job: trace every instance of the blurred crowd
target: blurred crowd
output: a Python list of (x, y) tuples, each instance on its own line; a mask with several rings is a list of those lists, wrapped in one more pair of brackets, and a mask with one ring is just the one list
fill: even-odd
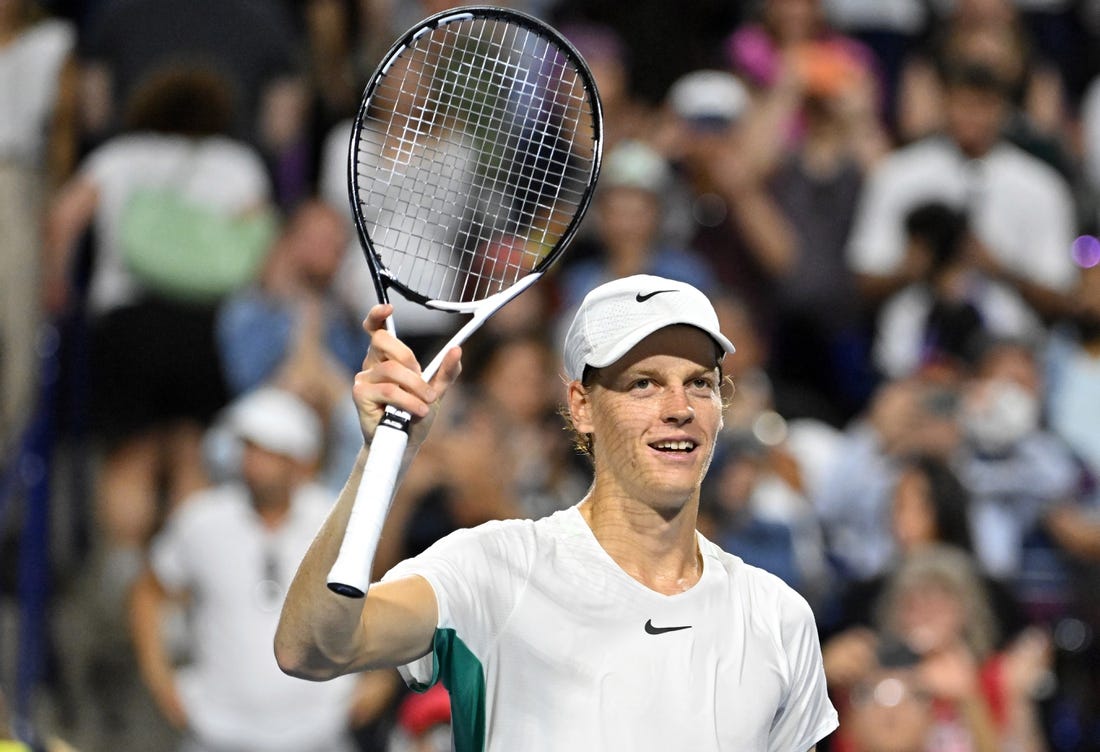
[[(463, 378), (396, 498), (375, 564), (378, 575), (452, 530), (498, 518), (542, 516), (580, 500), (591, 478), (561, 419), (560, 329), (587, 290), (613, 277), (648, 272), (691, 282), (711, 295), (737, 351), (722, 366), (731, 381), (723, 436), (702, 494), (701, 532), (731, 552), (784, 578), (814, 607), (840, 729), (823, 747), (851, 752), (1100, 750), (1100, 138), (1100, 2), (1090, 0), (699, 0), (674, 6), (654, 0), (516, 0), (507, 4), (553, 23), (588, 60), (600, 90), (605, 118), (604, 166), (593, 205), (572, 247), (549, 277), (500, 311), (465, 347)], [(48, 414), (56, 427), (51, 508), (55, 518), (47, 670), (33, 705), (0, 711), (0, 732), (43, 748), (98, 750), (449, 750), (448, 707), (443, 689), (413, 695), (392, 671), (317, 686), (280, 675), (269, 648), (283, 592), (310, 537), (341, 487), (361, 442), (349, 385), (369, 343), (360, 325), (375, 296), (348, 209), (347, 148), (362, 85), (390, 44), (418, 19), (455, 3), (359, 0), (0, 0), (0, 445), (5, 467), (16, 466), (31, 419)], [(427, 359), (461, 322), (442, 315), (398, 317), (401, 334)], [(0, 543), (7, 563), (18, 538), (18, 505), (0, 503)], [(48, 361), (63, 385), (41, 401)], [(12, 693), (10, 668), (0, 665), (0, 695)], [(5, 573), (4, 603), (20, 608)]]

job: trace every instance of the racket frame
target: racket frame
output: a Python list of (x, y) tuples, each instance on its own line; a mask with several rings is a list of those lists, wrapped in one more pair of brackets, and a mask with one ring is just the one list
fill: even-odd
[[(569, 245), (590, 205), (601, 167), (603, 140), (603, 113), (598, 91), (589, 67), (575, 47), (551, 26), (525, 13), (491, 6), (465, 6), (428, 17), (402, 35), (387, 52), (367, 83), (352, 131), (348, 159), (348, 180), (349, 198), (359, 240), (369, 267), (379, 303), (388, 303), (391, 288), (409, 300), (428, 308), (471, 316), (422, 371), (426, 382), (436, 373), (448, 351), (466, 341), (489, 317), (540, 279)], [(568, 225), (549, 252), (525, 275), (505, 288), (478, 300), (456, 302), (431, 299), (401, 283), (385, 266), (374, 247), (358, 195), (358, 161), (361, 136), (376, 93), (388, 70), (419, 38), (445, 24), (477, 19), (497, 20), (522, 26), (551, 42), (568, 60), (580, 78), (591, 106), (592, 148), (590, 176)], [(370, 581), (370, 570), (386, 516), (396, 488), (409, 436), (410, 414), (388, 405), (370, 443), (370, 450), (337, 559), (329, 573), (327, 583), (331, 591), (350, 598), (364, 598)], [(386, 328), (396, 335), (393, 315), (386, 319)]]

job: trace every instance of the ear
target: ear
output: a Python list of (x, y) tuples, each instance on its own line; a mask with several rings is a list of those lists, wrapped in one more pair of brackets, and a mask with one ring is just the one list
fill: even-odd
[(575, 380), (569, 383), (567, 397), (570, 416), (575, 430), (583, 435), (593, 433), (591, 401), (589, 392), (579, 380)]

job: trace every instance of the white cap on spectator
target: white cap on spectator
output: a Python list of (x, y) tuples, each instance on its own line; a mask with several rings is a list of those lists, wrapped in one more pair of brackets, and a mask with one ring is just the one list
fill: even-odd
[(612, 365), (646, 337), (660, 329), (673, 325), (688, 325), (697, 327), (709, 335), (724, 352), (733, 354), (735, 347), (720, 331), (718, 317), (709, 299), (698, 289), (686, 283), (650, 275), (634, 275), (606, 283), (589, 292), (582, 302), (569, 327), (564, 341), (564, 367), (569, 380), (581, 380), (586, 366), (601, 368)]
[(668, 93), (668, 100), (672, 110), (682, 117), (690, 120), (726, 122), (737, 120), (747, 109), (749, 102), (749, 96), (746, 88), (739, 78), (728, 72), (717, 70), (699, 70), (684, 75), (673, 83)]
[(671, 171), (665, 158), (650, 146), (635, 140), (626, 140), (618, 145), (607, 155), (601, 168), (600, 185), (606, 187), (633, 188), (660, 194), (667, 186), (671, 177)]
[(260, 387), (237, 400), (229, 409), (229, 427), (238, 437), (269, 451), (304, 462), (313, 462), (320, 454), (322, 438), (322, 428), (320, 419), (315, 410), (293, 393), (273, 387)]

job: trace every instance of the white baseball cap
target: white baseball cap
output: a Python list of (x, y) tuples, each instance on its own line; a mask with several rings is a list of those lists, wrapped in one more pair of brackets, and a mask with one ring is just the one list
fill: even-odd
[(676, 80), (670, 88), (667, 97), (672, 110), (681, 117), (691, 120), (731, 122), (741, 117), (749, 106), (749, 95), (745, 86), (738, 77), (729, 72), (717, 70), (698, 70), (689, 73)]
[(664, 327), (675, 325), (688, 325), (696, 327), (708, 334), (725, 353), (734, 353), (735, 347), (720, 331), (718, 317), (710, 301), (700, 290), (686, 283), (652, 275), (634, 275), (605, 283), (588, 293), (575, 314), (564, 340), (564, 367), (569, 380), (581, 380), (586, 366), (601, 368), (612, 365), (646, 337)]
[(239, 438), (255, 444), (263, 449), (304, 462), (313, 462), (321, 452), (322, 433), (321, 421), (315, 410), (293, 393), (273, 387), (261, 387), (240, 397), (229, 409), (229, 427)]

